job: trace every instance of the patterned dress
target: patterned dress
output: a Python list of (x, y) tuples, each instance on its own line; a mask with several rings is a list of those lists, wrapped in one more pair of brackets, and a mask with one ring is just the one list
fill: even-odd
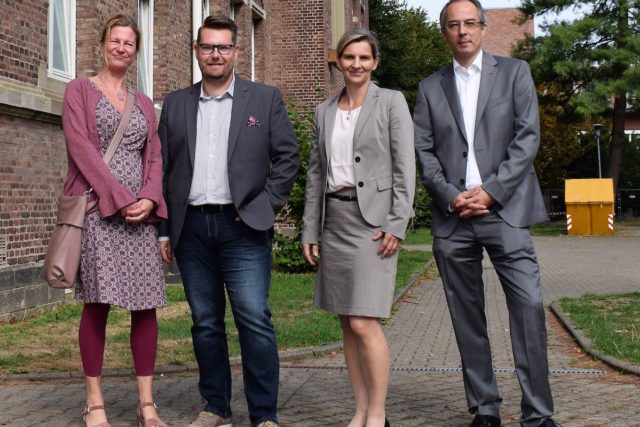
[[(165, 283), (159, 250), (156, 227), (150, 223), (131, 224), (124, 221), (123, 217), (118, 214), (108, 218), (101, 218), (99, 212), (95, 211), (87, 215), (82, 237), (82, 253), (79, 278), (75, 290), (75, 298), (86, 303), (99, 303), (114, 304), (129, 310), (144, 310), (166, 305), (166, 296)], [(137, 196), (143, 184), (143, 172), (142, 151), (148, 136), (147, 121), (139, 108), (135, 106), (121, 141), (109, 165), (109, 169), (118, 180)], [(121, 114), (103, 94), (96, 108), (96, 120), (102, 153), (105, 153), (118, 126)]]

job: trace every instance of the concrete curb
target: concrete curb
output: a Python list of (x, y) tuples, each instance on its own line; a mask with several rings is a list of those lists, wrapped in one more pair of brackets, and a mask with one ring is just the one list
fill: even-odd
[[(280, 361), (292, 361), (308, 357), (315, 357), (341, 350), (342, 346), (342, 341), (318, 346), (298, 349), (279, 351), (279, 357)], [(84, 378), (84, 373), (81, 371), (72, 371), (70, 372), (54, 372), (32, 373), (5, 375), (0, 375), (0, 381), (13, 380), (41, 381), (46, 380), (75, 380)], [(198, 372), (197, 364), (192, 364), (188, 365), (166, 365), (155, 368), (155, 376), (160, 376), (169, 374)], [(397, 291), (394, 297), (393, 305), (397, 304), (416, 283), (417, 279), (423, 272), (412, 274), (409, 280), (409, 283)], [(134, 377), (135, 373), (133, 369), (122, 369), (120, 370), (104, 370), (101, 377)], [(241, 365), (241, 357), (238, 356), (230, 358), (230, 363), (233, 368)], [(427, 263), (423, 271), (429, 270), (435, 262), (433, 256)]]
[(574, 338), (583, 349), (586, 352), (593, 357), (600, 360), (608, 365), (625, 373), (628, 373), (640, 376), (640, 366), (633, 365), (629, 363), (608, 355), (604, 355), (597, 351), (593, 345), (591, 340), (582, 333), (573, 323), (567, 314), (563, 312), (560, 306), (557, 302), (553, 302), (550, 306), (551, 311), (556, 315), (566, 329)]

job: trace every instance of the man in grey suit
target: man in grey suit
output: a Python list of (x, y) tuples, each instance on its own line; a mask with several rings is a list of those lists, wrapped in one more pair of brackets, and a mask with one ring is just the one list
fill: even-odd
[(486, 323), (482, 266), (483, 249), (488, 252), (506, 295), (516, 372), (522, 391), (520, 424), (525, 427), (554, 426), (552, 397), (549, 385), (545, 317), (538, 264), (528, 227), (547, 218), (533, 164), (539, 144), (539, 120), (536, 93), (528, 65), (524, 61), (494, 56), (482, 51), (481, 46), (486, 27), (486, 15), (478, 0), (449, 0), (440, 14), (441, 30), (453, 53), (453, 62), (420, 82), (414, 114), (415, 145), (423, 182), (432, 196), (432, 230), (434, 238), (433, 251), (443, 282), (462, 362), (464, 384), (469, 412), (476, 414), (470, 426), (500, 426), (500, 397), (492, 365), (491, 352)]
[(285, 203), (296, 175), (299, 164), (297, 141), (282, 98), (277, 88), (246, 81), (233, 73), (237, 53), (237, 26), (230, 18), (209, 16), (199, 30), (194, 49), (202, 75), (202, 81), (190, 87), (170, 93), (164, 100), (159, 127), (164, 165), (164, 194), (169, 210), (169, 221), (161, 226), (161, 254), (164, 262), (171, 262), (175, 253), (193, 318), (192, 334), (194, 349), (200, 373), (199, 390), (207, 405), (190, 426), (231, 427), (231, 377), (224, 319), (226, 290), (238, 332), (242, 356), (245, 392), (252, 427), (277, 427), (277, 399), (279, 379), (279, 365), (275, 334), (267, 301), (271, 269), (271, 241), (275, 216)]

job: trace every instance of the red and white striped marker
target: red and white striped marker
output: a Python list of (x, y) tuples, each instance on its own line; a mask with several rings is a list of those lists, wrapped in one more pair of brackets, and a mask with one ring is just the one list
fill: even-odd
[(608, 228), (613, 231), (614, 229), (614, 215), (613, 213), (608, 215)]
[(567, 229), (568, 231), (572, 229), (572, 216), (571, 214), (567, 214)]

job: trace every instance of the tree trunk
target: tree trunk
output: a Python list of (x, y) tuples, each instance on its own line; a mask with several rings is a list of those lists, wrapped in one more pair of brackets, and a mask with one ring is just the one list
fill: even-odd
[[(625, 137), (625, 118), (627, 99), (627, 92), (624, 91), (620, 94), (616, 94), (614, 102), (612, 129), (610, 151), (610, 158), (608, 174), (613, 179), (614, 189), (615, 193), (618, 188), (618, 184), (623, 160)], [(624, 51), (627, 49), (627, 40), (630, 35), (629, 20), (629, 5), (628, 0), (618, 0), (617, 33), (615, 37), (615, 44), (617, 49)], [(616, 60), (613, 69), (618, 79), (622, 78), (630, 66), (629, 62), (622, 57)]]
[(614, 102), (613, 120), (612, 125), (610, 152), (610, 158), (608, 170), (608, 176), (613, 178), (614, 188), (614, 192), (617, 191), (619, 178), (622, 166), (625, 138), (624, 129), (625, 131), (625, 122), (626, 102), (627, 96), (625, 94), (620, 96), (616, 96)]

